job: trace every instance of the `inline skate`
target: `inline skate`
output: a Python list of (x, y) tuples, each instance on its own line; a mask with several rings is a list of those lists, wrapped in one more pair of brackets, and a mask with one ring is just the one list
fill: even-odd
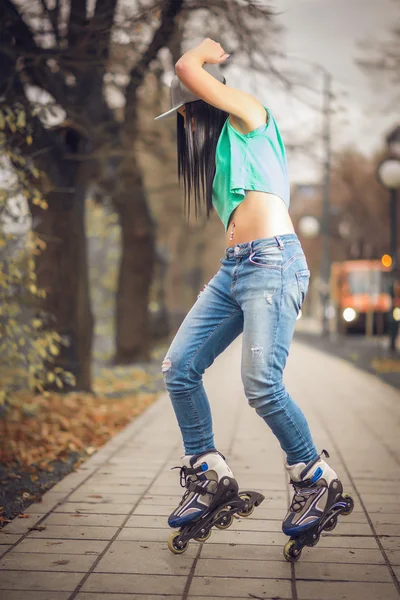
[(324, 449), (319, 456), (308, 464), (300, 463), (290, 466), (286, 462), (285, 466), (290, 476), (290, 480), (295, 492), (288, 512), (284, 520), (282, 527), (283, 532), (290, 537), (283, 550), (285, 559), (290, 562), (295, 562), (301, 557), (302, 549), (306, 546), (312, 547), (317, 544), (323, 531), (331, 531), (336, 527), (339, 515), (348, 516), (354, 508), (354, 502), (352, 496), (343, 492), (343, 487), (334, 470), (321, 458), (322, 453), (329, 459), (329, 453)]
[(168, 519), (169, 526), (175, 528), (179, 527), (178, 531), (172, 532), (168, 540), (168, 547), (172, 553), (179, 554), (185, 552), (191, 539), (202, 542), (210, 538), (212, 526), (221, 529), (227, 529), (233, 522), (234, 516), (243, 517), (248, 517), (265, 498), (262, 494), (252, 491), (245, 491), (239, 492), (238, 484), (233, 475), (222, 454), (216, 450), (209, 450), (195, 455), (187, 455), (182, 458), (182, 467), (172, 467), (180, 469), (180, 485), (187, 488), (178, 506), (171, 514)]

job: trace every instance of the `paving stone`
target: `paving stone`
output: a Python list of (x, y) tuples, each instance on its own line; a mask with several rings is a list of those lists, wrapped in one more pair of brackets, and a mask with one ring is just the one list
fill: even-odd
[(139, 498), (139, 490), (137, 490), (135, 494), (110, 493), (112, 492), (104, 493), (95, 492), (89, 493), (83, 492), (80, 490), (71, 495), (68, 499), (69, 504), (71, 502), (95, 504), (123, 504), (132, 505), (136, 504)]
[(130, 528), (124, 527), (121, 531), (118, 536), (116, 541), (140, 541), (144, 542), (148, 541), (159, 542), (165, 542), (168, 538), (171, 531), (169, 527), (161, 528), (157, 529), (149, 528)]
[(166, 517), (170, 515), (173, 510), (175, 506), (171, 504), (172, 505), (145, 505), (141, 503), (134, 509), (132, 516), (140, 515), (143, 516)]
[(378, 492), (382, 493), (395, 494), (400, 492), (400, 484), (398, 480), (392, 480), (388, 479), (382, 480), (374, 478), (372, 479), (355, 479), (356, 486), (359, 490), (368, 493), (370, 490), (372, 494)]
[(387, 550), (386, 553), (391, 564), (393, 565), (400, 566), (400, 549), (398, 550)]
[(71, 513), (51, 513), (46, 519), (44, 523), (46, 525), (66, 525), (74, 527), (77, 526), (83, 527), (88, 526), (109, 527), (107, 526), (116, 527), (120, 527), (126, 518), (126, 515), (115, 515), (93, 514)]
[(156, 575), (188, 575), (197, 551), (193, 545), (183, 556), (176, 556), (169, 551), (166, 543), (160, 544), (144, 544), (139, 542), (119, 541), (115, 541), (96, 567), (95, 572), (130, 573)]
[(54, 485), (51, 489), (51, 491), (56, 492), (63, 492), (66, 494), (77, 488), (81, 483), (85, 481), (87, 475), (82, 473), (78, 474), (77, 472), (72, 472), (63, 479)]
[(185, 575), (180, 576), (174, 575), (152, 575), (150, 578), (148, 575), (126, 574), (122, 578), (120, 574), (112, 574), (94, 573), (89, 576), (82, 589), (82, 592), (102, 592), (103, 594), (114, 593), (130, 593), (134, 589), (136, 594), (164, 594), (167, 589), (169, 595), (182, 595), (187, 579)]
[(378, 485), (365, 484), (356, 483), (356, 486), (363, 499), (364, 495), (369, 495), (378, 493), (383, 496), (391, 496), (391, 503), (397, 497), (400, 492), (400, 485), (396, 482), (391, 482), (392, 484), (390, 487), (389, 482), (385, 482), (383, 485), (380, 481)]
[(201, 555), (201, 559), (220, 559), (231, 560), (229, 559), (244, 560), (273, 561), (285, 562), (282, 554), (278, 552), (275, 546), (258, 545), (232, 544), (217, 543), (213, 544), (204, 543), (202, 548)]
[(100, 483), (96, 484), (90, 479), (88, 483), (84, 486), (80, 487), (78, 491), (85, 494), (103, 495), (112, 494), (113, 496), (126, 495), (139, 495), (137, 489), (135, 485), (118, 483), (114, 484), (104, 484)]
[(14, 544), (22, 537), (21, 534), (12, 534), (8, 532), (7, 528), (4, 528), (4, 529), (0, 531), (0, 549), (1, 551), (3, 545), (12, 545)]
[(132, 477), (124, 477), (117, 475), (109, 475), (96, 475), (90, 478), (86, 481), (85, 485), (88, 485), (96, 487), (99, 486), (103, 486), (128, 487), (128, 486), (132, 487)]
[(226, 596), (228, 591), (230, 597), (243, 598), (249, 598), (252, 594), (253, 597), (272, 598), (278, 597), (282, 600), (292, 598), (291, 587), (291, 582), (287, 579), (280, 580), (263, 578), (258, 579), (252, 578), (199, 577), (195, 576), (190, 587), (189, 592), (189, 597), (204, 596), (210, 598), (217, 598)]
[(384, 524), (380, 524), (375, 526), (375, 528), (377, 535), (382, 536), (396, 536), (400, 537), (400, 524), (390, 524), (392, 525)]
[(42, 498), (42, 502), (33, 503), (26, 508), (25, 512), (29, 514), (45, 514), (52, 510), (55, 506), (65, 498), (65, 492), (56, 492), (50, 491), (46, 492)]
[(136, 500), (128, 504), (120, 503), (122, 504), (116, 503), (112, 504), (108, 503), (101, 504), (93, 503), (86, 503), (66, 502), (56, 508), (54, 512), (69, 513), (75, 513), (77, 512), (93, 514), (108, 514), (115, 515), (119, 514), (128, 515), (133, 509), (137, 501), (140, 497), (138, 496)]
[[(215, 597), (213, 596), (199, 596), (189, 595), (187, 600), (210, 600), (210, 597), (213, 598)], [(267, 592), (263, 593), (268, 595), (262, 595), (262, 600), (277, 600), (277, 596), (272, 596)], [(228, 596), (225, 595), (216, 597), (215, 598), (218, 598), (218, 600), (232, 600), (232, 595)], [(246, 598), (246, 600), (250, 600), (248, 594), (247, 596), (241, 597), (240, 598)], [(252, 597), (258, 598), (259, 597), (253, 595)], [(281, 600), (281, 597), (279, 597), (279, 600)], [(236, 598), (239, 598), (239, 597), (236, 596)]]
[(400, 512), (396, 514), (390, 513), (392, 514), (388, 514), (370, 515), (372, 522), (375, 526), (378, 525), (400, 525)]
[(166, 598), (169, 600), (181, 600), (181, 596), (173, 596), (165, 594), (160, 595), (138, 594), (113, 594), (107, 593), (107, 596), (105, 598), (105, 594), (99, 593), (84, 593), (77, 594), (76, 600), (161, 600), (162, 598)]
[(380, 538), (380, 542), (385, 549), (390, 550), (400, 550), (400, 538), (398, 537), (394, 537), (386, 536)]
[(78, 525), (74, 527), (58, 525), (46, 525), (46, 529), (39, 531), (31, 531), (28, 538), (75, 539), (110, 540), (119, 529), (116, 527), (87, 527)]
[[(210, 600), (210, 598), (214, 598), (214, 596), (203, 596), (193, 595), (189, 595), (187, 600)], [(232, 600), (233, 597), (238, 598), (246, 598), (246, 600), (249, 600), (249, 596), (241, 596), (241, 597), (229, 595), (229, 596), (224, 595), (222, 596), (215, 596), (219, 600)], [(274, 596), (267, 592), (264, 592), (264, 595), (262, 596), (262, 600), (277, 600), (278, 597)], [(250, 597), (259, 598), (259, 597), (254, 595)], [(279, 600), (281, 600), (281, 597), (279, 597)]]
[(247, 578), (278, 578), (280, 579), (291, 578), (291, 567), (289, 563), (285, 561), (270, 561), (272, 562), (229, 559), (230, 560), (220, 559), (212, 559), (200, 558), (196, 564), (195, 575), (203, 577), (217, 577)]
[[(304, 549), (301, 558), (301, 562), (325, 562), (334, 563), (385, 564), (384, 558), (379, 550), (342, 548), (324, 548), (319, 545), (317, 549)], [(212, 544), (204, 543), (200, 558), (214, 558), (262, 561), (284, 561), (283, 554), (276, 551), (275, 546), (238, 545), (222, 544)]]
[(362, 493), (362, 499), (368, 509), (368, 503), (374, 503), (384, 504), (388, 503), (391, 504), (396, 503), (397, 498), (394, 493), (387, 494), (377, 493)]
[[(399, 502), (388, 502), (384, 503), (374, 502), (369, 502), (366, 505), (367, 510), (371, 517), (374, 514), (381, 514), (394, 513), (398, 512), (399, 508)], [(356, 510), (360, 506), (358, 502), (353, 510)]]
[(126, 524), (126, 527), (130, 527), (141, 528), (139, 527), (148, 528), (162, 528), (167, 526), (167, 519), (163, 516), (142, 516), (134, 515), (129, 518)]
[[(55, 600), (55, 591), (47, 591), (39, 590), (41, 591), (13, 590), (0, 590), (0, 600)], [(56, 600), (67, 600), (70, 596), (70, 592), (64, 592), (56, 591)]]
[(17, 553), (21, 552), (26, 553), (47, 553), (54, 554), (55, 552), (63, 554), (82, 555), (91, 555), (96, 556), (100, 555), (107, 545), (109, 541), (77, 540), (67, 540), (63, 539), (57, 540), (52, 539), (48, 540), (44, 539), (32, 539), (31, 537), (27, 537), (14, 549), (13, 553)]
[(134, 486), (137, 485), (148, 485), (154, 481), (155, 473), (148, 475), (148, 470), (141, 473), (138, 473), (135, 469), (129, 470), (125, 469), (121, 470), (114, 467), (112, 471), (108, 470), (99, 470), (94, 477), (89, 479), (89, 483), (97, 478), (104, 477), (110, 478), (109, 477), (125, 479), (129, 480), (129, 483), (125, 484), (128, 485)]
[(298, 600), (362, 600), (398, 600), (398, 593), (393, 583), (375, 583), (369, 582), (368, 584), (356, 582), (309, 581), (297, 581), (296, 587), (297, 587)]
[(338, 580), (370, 582), (379, 582), (383, 583), (392, 581), (388, 568), (381, 565), (338, 564), (324, 563), (307, 563), (299, 561), (296, 565), (296, 576), (297, 580), (308, 579), (317, 580)]
[(54, 571), (61, 572), (65, 571), (78, 573), (79, 572), (86, 573), (90, 568), (96, 559), (96, 556), (88, 555), (76, 555), (59, 553), (55, 550), (53, 554), (44, 553), (22, 552), (11, 552), (4, 557), (0, 562), (0, 570), (43, 571)]
[(151, 495), (147, 494), (141, 497), (140, 506), (147, 505), (151, 506), (155, 505), (157, 506), (162, 505), (166, 505), (170, 506), (175, 507), (181, 499), (183, 495), (170, 495), (166, 496), (162, 495)]
[[(51, 590), (56, 594), (65, 591), (73, 591), (82, 578), (82, 573), (70, 573), (46, 572), (6, 571), (0, 576), (0, 590)], [(58, 600), (57, 595), (53, 598)]]
[(29, 531), (29, 528), (37, 524), (43, 517), (43, 515), (35, 514), (31, 514), (26, 518), (21, 519), (17, 517), (11, 523), (7, 524), (0, 534), (0, 539), (2, 539), (2, 535), (15, 534), (19, 534), (18, 538), (19, 537)]

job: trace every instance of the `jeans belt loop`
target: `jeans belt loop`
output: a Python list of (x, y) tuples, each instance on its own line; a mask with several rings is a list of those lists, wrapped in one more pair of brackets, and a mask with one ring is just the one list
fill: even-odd
[(284, 249), (284, 245), (280, 237), (281, 236), (275, 236), (275, 238), (277, 242), (279, 249), (282, 250)]

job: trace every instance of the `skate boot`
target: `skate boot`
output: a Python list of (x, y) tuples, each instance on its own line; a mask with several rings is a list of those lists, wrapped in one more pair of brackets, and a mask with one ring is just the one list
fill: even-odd
[(195, 455), (185, 455), (182, 459), (182, 466), (180, 470), (180, 483), (186, 490), (179, 505), (171, 514), (168, 519), (169, 526), (174, 528), (179, 527), (179, 531), (172, 532), (168, 541), (168, 547), (174, 553), (179, 554), (186, 551), (190, 538), (203, 543), (211, 536), (211, 529), (214, 525), (220, 529), (226, 529), (231, 525), (235, 514), (242, 517), (249, 516), (265, 497), (255, 492), (239, 492), (238, 484), (225, 460), (224, 456), (216, 450), (208, 450)]
[(308, 464), (300, 463), (290, 466), (286, 462), (285, 466), (290, 476), (290, 480), (295, 492), (288, 512), (283, 522), (282, 531), (291, 538), (284, 547), (284, 555), (287, 561), (293, 562), (299, 559), (304, 546), (314, 546), (318, 543), (322, 530), (331, 531), (336, 527), (339, 514), (349, 515), (354, 507), (354, 502), (351, 496), (343, 493), (343, 487), (334, 470), (321, 458), (322, 453), (329, 459), (329, 453), (325, 449), (319, 456)]

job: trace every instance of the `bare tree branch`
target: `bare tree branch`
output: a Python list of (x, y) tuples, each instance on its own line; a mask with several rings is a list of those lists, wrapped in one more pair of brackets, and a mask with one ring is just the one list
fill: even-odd
[[(68, 96), (69, 91), (61, 74), (56, 72), (52, 72), (44, 61), (34, 58), (25, 64), (25, 71), (32, 83), (48, 91), (60, 104), (64, 104)], [(31, 53), (35, 58), (39, 53), (39, 49), (35, 41), (31, 30), (26, 24), (17, 8), (11, 0), (4, 0), (4, 10), (5, 24), (9, 29), (14, 39), (14, 44), (7, 47), (11, 50), (13, 47), (17, 53), (27, 51)], [(2, 39), (1, 43), (6, 50), (7, 46)]]
[(180, 12), (183, 6), (183, 0), (169, 0), (164, 3), (162, 8), (159, 27), (155, 32), (152, 40), (138, 62), (130, 73), (130, 82), (127, 88), (126, 98), (130, 100), (134, 97), (143, 80), (150, 63), (156, 56), (159, 50), (168, 43), (174, 31), (175, 23), (175, 19)]

